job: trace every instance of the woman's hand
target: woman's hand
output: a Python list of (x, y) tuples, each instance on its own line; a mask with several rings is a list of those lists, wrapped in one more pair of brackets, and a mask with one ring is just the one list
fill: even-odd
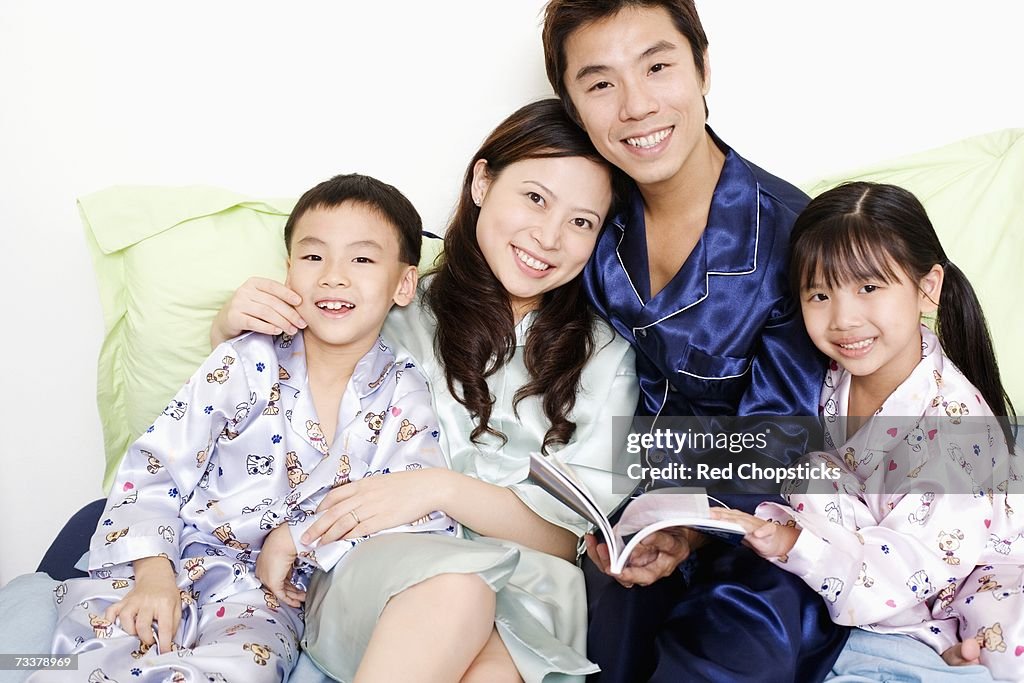
[[(172, 565), (166, 558), (158, 556), (138, 559), (133, 564), (135, 575), (135, 585), (122, 600), (108, 607), (103, 618), (112, 623), (119, 618), (119, 625), (127, 634), (137, 636), (141, 644), (147, 649), (158, 641), (161, 654), (170, 652), (173, 639), (181, 619), (182, 603)], [(159, 636), (154, 640), (154, 622)]]
[(742, 527), (746, 532), (743, 542), (763, 558), (770, 559), (786, 556), (796, 543), (802, 530), (794, 526), (786, 526), (765, 520), (738, 510), (715, 507), (710, 510), (711, 519), (734, 522)]
[(635, 585), (647, 586), (662, 578), (670, 575), (688, 557), (691, 552), (703, 544), (704, 536), (693, 530), (680, 527), (674, 527), (657, 531), (644, 538), (630, 556), (627, 565), (619, 575), (610, 573), (610, 560), (606, 544), (597, 542), (593, 535), (587, 533), (586, 540), (588, 556), (602, 572), (614, 578), (624, 587), (629, 588)]
[(296, 309), (301, 302), (301, 297), (283, 284), (267, 278), (252, 277), (236, 290), (230, 299), (218, 313), (211, 328), (211, 345), (215, 346), (248, 330), (273, 335), (283, 332), (294, 334), (300, 329), (306, 327), (306, 323)]
[(264, 542), (256, 561), (256, 575), (263, 585), (275, 595), (279, 600), (292, 607), (299, 608), (306, 597), (305, 592), (292, 584), (291, 579), (294, 563), (297, 556), (297, 551), (287, 524), (281, 524), (270, 532)]
[(323, 513), (301, 537), (302, 542), (308, 545), (319, 539), (320, 546), (342, 538), (355, 538), (416, 521), (441, 508), (439, 493), (447, 475), (453, 474), (448, 470), (439, 468), (427, 468), (371, 476), (339, 486), (328, 492), (317, 508), (318, 513)]

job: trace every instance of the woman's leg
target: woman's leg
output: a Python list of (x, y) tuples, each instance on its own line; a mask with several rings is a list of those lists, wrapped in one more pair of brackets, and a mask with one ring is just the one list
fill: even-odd
[(356, 674), (355, 683), (389, 683), (393, 681), (458, 682), (481, 653), (494, 629), (495, 607), (495, 592), (477, 574), (441, 574), (419, 583), (392, 597), (384, 608)]
[(460, 683), (522, 683), (522, 679), (506, 647), (498, 634), (496, 629), (492, 629), (490, 636), (484, 646), (461, 679)]

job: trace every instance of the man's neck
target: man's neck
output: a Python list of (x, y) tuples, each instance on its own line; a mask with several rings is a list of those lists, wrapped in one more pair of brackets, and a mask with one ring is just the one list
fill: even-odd
[(655, 225), (681, 225), (692, 226), (699, 224), (701, 230), (706, 223), (707, 213), (724, 164), (725, 156), (708, 133), (703, 136), (677, 173), (664, 181), (638, 186), (643, 199), (648, 223)]

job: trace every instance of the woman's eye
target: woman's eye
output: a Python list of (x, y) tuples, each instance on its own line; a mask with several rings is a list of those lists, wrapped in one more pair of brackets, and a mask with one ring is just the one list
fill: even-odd
[(318, 255), (313, 254), (309, 254), (302, 257), (302, 260), (311, 261), (320, 261), (322, 260), (320, 256)]
[(661, 71), (669, 65), (662, 63), (658, 63), (653, 65), (650, 70), (653, 74)]
[(530, 191), (525, 194), (533, 203), (543, 206), (544, 204), (544, 198), (539, 193)]
[(589, 229), (593, 227), (593, 222), (588, 219), (578, 217), (573, 219), (572, 223), (579, 228)]

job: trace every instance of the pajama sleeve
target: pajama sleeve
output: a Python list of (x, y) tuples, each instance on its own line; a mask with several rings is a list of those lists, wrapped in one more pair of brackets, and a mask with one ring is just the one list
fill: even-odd
[[(402, 371), (378, 437), (378, 444), (363, 476), (381, 476), (396, 472), (433, 467), (448, 467), (439, 444), (439, 426), (426, 383), (416, 368), (407, 366)], [(301, 536), (320, 516), (319, 512), (291, 526), (292, 537), (298, 551), (318, 568), (328, 571), (338, 563), (347, 552), (359, 542), (342, 539), (322, 546), (309, 546), (301, 542)], [(454, 534), (458, 524), (442, 511), (435, 511), (421, 519), (378, 532), (382, 534), (401, 532), (434, 532)], [(306, 507), (313, 509), (323, 500), (329, 489), (321, 489), (309, 497)]]
[[(928, 601), (949, 586), (951, 592), (974, 567), (986, 544), (985, 519), (991, 519), (991, 504), (987, 496), (973, 496), (958, 463), (938, 453), (926, 461), (913, 479), (907, 479), (905, 488), (892, 494), (815, 494), (793, 495), (790, 507), (768, 502), (757, 507), (757, 517), (783, 523), (792, 518), (802, 530), (797, 542), (787, 556), (772, 561), (801, 578), (824, 598), (835, 623), (863, 627), (884, 622), (884, 626), (918, 626), (912, 634), (940, 653), (957, 642), (956, 619), (933, 618)], [(893, 467), (889, 459), (882, 466)]]
[(89, 568), (95, 570), (148, 557), (166, 555), (177, 573), (180, 559), (180, 540), (183, 524), (179, 514), (182, 503), (196, 487), (205, 470), (205, 463), (222, 431), (235, 414), (237, 404), (249, 400), (251, 390), (236, 351), (229, 343), (219, 345), (145, 432), (129, 448), (119, 468), (99, 525), (90, 543)]

